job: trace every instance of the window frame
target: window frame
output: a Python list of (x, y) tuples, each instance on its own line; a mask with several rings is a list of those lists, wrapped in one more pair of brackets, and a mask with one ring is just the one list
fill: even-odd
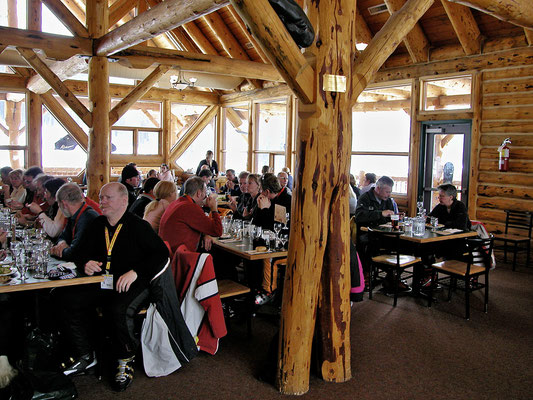
[(28, 113), (29, 103), (28, 92), (24, 90), (20, 90), (12, 89), (9, 90), (5, 89), (0, 89), (0, 93), (20, 93), (24, 94), (25, 98), (24, 97), (25, 109), (24, 122), (26, 129), (25, 128), (26, 141), (26, 145), (0, 145), (0, 151), (5, 150), (9, 151), (13, 150), (18, 151), (23, 151), (24, 156), (23, 158), (24, 162), (21, 168), (27, 168), (28, 164), (29, 142), (30, 141), (28, 129)]
[[(418, 78), (420, 82), (419, 116), (433, 114), (439, 114), (464, 113), (473, 112), (473, 99), (474, 79), (475, 73), (471, 71), (466, 71), (459, 73), (448, 73), (448, 74), (425, 76)], [(441, 81), (457, 78), (463, 78), (467, 77), (471, 78), (470, 100), (470, 108), (462, 108), (435, 110), (427, 110), (425, 105), (427, 97), (427, 88), (426, 83), (434, 81)]]

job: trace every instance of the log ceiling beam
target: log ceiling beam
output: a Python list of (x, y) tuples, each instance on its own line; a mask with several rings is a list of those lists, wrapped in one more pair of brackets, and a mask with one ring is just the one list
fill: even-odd
[(33, 50), (25, 48), (19, 47), (17, 49), (20, 54), (28, 63), (57, 93), (87, 125), (88, 127), (92, 127), (92, 115), (89, 111), (73, 94), (67, 87), (41, 59), (37, 55)]
[(530, 0), (448, 0), (448, 1), (464, 5), (478, 10), (493, 16), (497, 18), (525, 28), (533, 29), (533, 8)]
[(527, 42), (529, 46), (533, 46), (533, 29), (524, 28), (524, 31)]
[(73, 35), (86, 38), (89, 36), (86, 28), (70, 10), (59, 0), (41, 0), (48, 8), (66, 27)]
[(294, 41), (267, 0), (231, 0), (232, 5), (247, 25), (255, 38), (278, 71), (298, 98), (305, 104), (313, 104), (315, 95), (315, 73), (311, 64), (307, 61)]
[[(50, 70), (62, 81), (66, 80), (79, 73), (87, 71), (88, 67), (88, 58), (81, 56), (74, 56), (69, 59), (64, 61), (58, 61), (50, 66)], [(46, 92), (52, 87), (39, 75), (34, 75), (28, 82), (27, 89), (35, 93), (41, 94)]]
[(533, 65), (533, 46), (509, 49), (482, 55), (475, 55), (464, 57), (460, 57), (448, 60), (439, 61), (409, 66), (404, 66), (380, 70), (375, 76), (374, 82), (386, 82), (396, 80), (416, 78), (421, 76), (445, 74), (455, 72), (479, 70), (487, 68), (505, 68), (514, 66), (529, 65)]
[(277, 97), (290, 96), (292, 93), (290, 89), (287, 85), (283, 84), (278, 86), (255, 90), (247, 92), (239, 92), (227, 94), (220, 96), (220, 104), (223, 105), (234, 104), (238, 104), (243, 102), (266, 99), (269, 99)]
[(354, 95), (353, 102), (355, 103), (359, 94), (366, 88), (369, 83), (373, 81), (375, 74), (397, 47), (402, 39), (410, 32), (417, 22), (430, 7), (435, 0), (408, 0), (403, 7), (392, 15), (387, 21), (382, 28), (374, 37), (367, 48), (363, 51), (353, 67), (353, 85)]
[(88, 145), (88, 136), (56, 99), (50, 91), (40, 95), (42, 102), (46, 107), (62, 126), (74, 139), (80, 146), (83, 150), (87, 151)]
[(97, 56), (108, 56), (120, 51), (158, 36), (158, 35), (220, 8), (227, 4), (228, 0), (167, 0), (150, 9), (128, 22), (105, 35), (96, 41), (95, 52)]
[[(403, 41), (414, 63), (427, 62), (428, 60), (428, 52), (430, 44), (420, 25), (416, 23), (413, 28), (405, 37)], [(406, 0), (384, 0), (387, 7), (391, 15), (399, 10), (406, 2)]]
[[(202, 18), (213, 31), (227, 54), (233, 59), (238, 59), (248, 61), (250, 61), (250, 59), (244, 48), (243, 49), (238, 40), (234, 36), (225, 23), (217, 11), (204, 16)], [(263, 87), (260, 81), (248, 79), (249, 83), (252, 85), (253, 89), (257, 89)]]
[(69, 9), (71, 13), (75, 15), (82, 24), (86, 24), (86, 17), (85, 8), (81, 7), (85, 4), (80, 4), (78, 1), (74, 0), (62, 0), (65, 6)]
[(44, 51), (48, 57), (60, 60), (64, 60), (69, 58), (74, 55), (92, 55), (92, 40), (86, 38), (74, 37), (73, 38), (31, 30), (4, 27), (0, 27), (0, 46), (6, 46), (22, 47), (34, 49), (40, 49)]
[(195, 53), (184, 52), (176, 50), (164, 49), (159, 49), (155, 50), (151, 48), (138, 46), (119, 53), (115, 57), (133, 66), (140, 68), (145, 68), (156, 64), (160, 64), (179, 67), (184, 71), (199, 72), (204, 72), (223, 75), (242, 77), (272, 81), (282, 82), (283, 79), (274, 67), (270, 65), (258, 62), (232, 59), (226, 57)]
[(242, 33), (250, 43), (251, 43), (261, 59), (265, 63), (270, 63), (267, 56), (264, 53), (258, 44), (250, 33), (246, 28), (242, 20), (235, 10), (232, 5), (228, 5), (227, 10), (235, 21)]
[(137, 5), (138, 0), (118, 0), (113, 3), (109, 9), (109, 18), (108, 26), (111, 27), (117, 23)]
[(356, 29), (356, 43), (364, 43), (369, 44), (372, 39), (373, 35), (368, 26), (358, 7), (357, 7), (355, 31)]
[(471, 12), (470, 8), (457, 4), (449, 2), (446, 0), (441, 0), (441, 2), (447, 15), (462, 46), (466, 55), (480, 54), (481, 48), (481, 34), (478, 26)]
[(160, 65), (138, 85), (111, 110), (109, 114), (110, 126), (112, 126), (127, 112), (129, 108), (144, 96), (153, 86), (170, 68), (169, 66), (164, 66)]
[(6, 90), (15, 89), (19, 89), (24, 90), (26, 86), (26, 84), (27, 78), (10, 74), (0, 74), (0, 88)]
[(187, 23), (182, 26), (185, 31), (193, 41), (200, 50), (205, 54), (219, 55), (215, 48), (199, 28), (194, 21), (192, 21)]

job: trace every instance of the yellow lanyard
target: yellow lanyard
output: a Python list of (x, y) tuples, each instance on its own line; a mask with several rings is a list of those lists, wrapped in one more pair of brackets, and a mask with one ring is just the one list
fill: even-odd
[(105, 228), (105, 235), (107, 251), (107, 255), (106, 272), (109, 273), (111, 262), (111, 256), (113, 247), (120, 231), (122, 227), (121, 223), (117, 228), (110, 242), (109, 236), (109, 232), (107, 226)]

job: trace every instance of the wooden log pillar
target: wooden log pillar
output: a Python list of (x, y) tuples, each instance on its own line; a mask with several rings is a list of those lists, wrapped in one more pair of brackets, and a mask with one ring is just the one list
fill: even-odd
[[(29, 102), (28, 113), (28, 148), (28, 166), (38, 166), (42, 168), (42, 102), (39, 95), (31, 92), (29, 92), (28, 98)], [(39, 0), (29, 0), (27, 3), (28, 7), (27, 18), (27, 23), (28, 29), (40, 31), (42, 24), (42, 6)]]
[[(106, 57), (93, 56), (89, 63), (88, 90), (90, 109), (94, 121), (89, 131), (89, 142), (87, 170), (88, 196), (94, 200), (98, 199), (101, 187), (109, 181), (110, 171), (110, 123), (109, 119), (110, 105), (108, 61)], [(91, 38), (99, 38), (107, 33), (108, 15), (107, 0), (94, 0), (87, 3), (87, 27)]]
[[(349, 0), (330, 0), (308, 3), (308, 14), (317, 31), (316, 41), (312, 51), (316, 53), (315, 94), (315, 103), (310, 105), (298, 104), (299, 122), (296, 149), (295, 186), (291, 222), (291, 234), (286, 281), (284, 288), (280, 337), (277, 384), (280, 391), (285, 394), (304, 394), (309, 388), (310, 356), (314, 333), (318, 352), (320, 374), (326, 381), (343, 382), (351, 378), (350, 359), (349, 244), (349, 226), (348, 193), (352, 129), (352, 85), (351, 68), (355, 47), (355, 27), (356, 3)], [(346, 92), (337, 89), (324, 89), (324, 84), (335, 80), (332, 75), (346, 77)]]

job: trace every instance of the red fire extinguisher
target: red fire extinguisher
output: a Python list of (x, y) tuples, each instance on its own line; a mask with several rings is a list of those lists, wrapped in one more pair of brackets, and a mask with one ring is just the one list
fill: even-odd
[(499, 156), (499, 171), (506, 172), (508, 171), (509, 166), (510, 150), (508, 146), (511, 142), (510, 138), (506, 138), (502, 143), (502, 145), (498, 148)]

